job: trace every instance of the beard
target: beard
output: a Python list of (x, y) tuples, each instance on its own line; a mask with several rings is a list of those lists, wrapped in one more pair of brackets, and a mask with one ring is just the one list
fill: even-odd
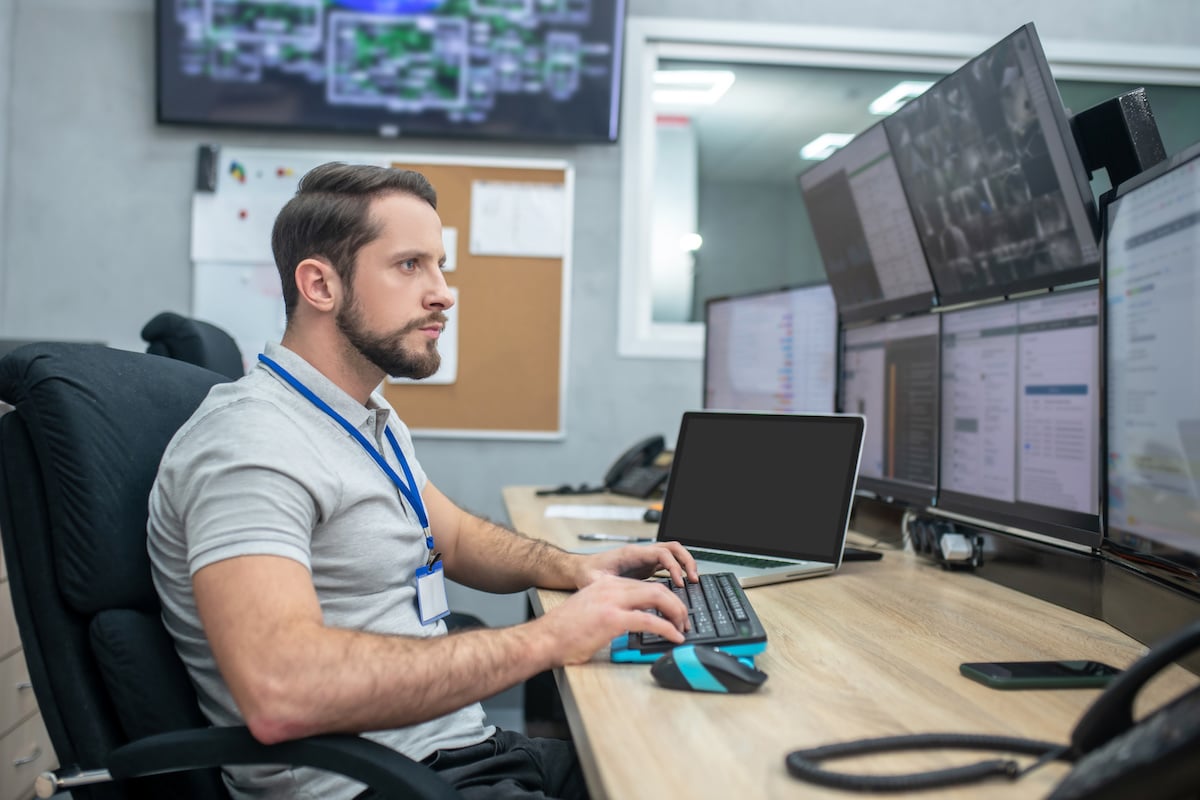
[(361, 308), (354, 295), (346, 297), (346, 303), (336, 316), (336, 324), (352, 348), (370, 363), (390, 376), (417, 379), (428, 378), (438, 370), (441, 360), (437, 347), (437, 340), (428, 340), (423, 347), (412, 349), (405, 346), (405, 339), (414, 332), (436, 323), (445, 324), (447, 318), (442, 312), (435, 312), (429, 316), (409, 323), (398, 330), (388, 333), (376, 333), (367, 329)]

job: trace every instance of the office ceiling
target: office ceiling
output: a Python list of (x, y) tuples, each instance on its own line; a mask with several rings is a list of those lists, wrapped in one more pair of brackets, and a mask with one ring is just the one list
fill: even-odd
[(736, 76), (734, 83), (720, 100), (709, 106), (665, 106), (658, 109), (660, 114), (690, 117), (697, 133), (701, 176), (705, 180), (795, 184), (796, 176), (816, 162), (801, 160), (798, 149), (824, 132), (858, 133), (883, 119), (868, 112), (868, 104), (903, 80), (936, 80), (939, 76), (923, 73), (906, 73), (769, 65), (696, 63), (677, 61), (662, 61), (660, 69), (732, 70)]

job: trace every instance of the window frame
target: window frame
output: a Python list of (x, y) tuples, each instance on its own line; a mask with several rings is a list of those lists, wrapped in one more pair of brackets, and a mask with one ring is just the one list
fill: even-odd
[[(781, 65), (949, 73), (996, 42), (993, 37), (975, 35), (656, 18), (631, 16), (627, 21), (622, 75), (620, 260), (618, 302), (618, 353), (620, 357), (698, 360), (703, 357), (704, 326), (703, 322), (669, 323), (653, 321), (652, 277), (650, 264), (656, 116), (651, 100), (654, 71), (661, 59), (757, 63)], [(1200, 49), (1043, 39), (1042, 44), (1055, 78), (1069, 80), (1200, 86)]]

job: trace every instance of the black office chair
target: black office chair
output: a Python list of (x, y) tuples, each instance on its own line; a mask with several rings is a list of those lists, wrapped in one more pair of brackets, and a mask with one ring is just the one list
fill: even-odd
[(0, 361), (0, 397), (16, 409), (0, 417), (0, 525), (18, 626), (40, 710), (61, 767), (56, 776), (39, 777), (39, 794), (66, 787), (77, 800), (127, 800), (164, 797), (229, 800), (216, 766), (238, 764), (297, 764), (331, 770), (361, 781), (387, 797), (457, 798), (457, 793), (431, 770), (378, 743), (350, 735), (324, 735), (268, 746), (254, 740), (245, 727), (210, 728), (198, 708), (195, 692), (161, 620), (146, 549), (147, 499), (162, 453), (170, 438), (222, 376), (180, 361), (96, 346), (41, 343), (25, 346)]
[(235, 341), (227, 332), (212, 324), (170, 312), (161, 312), (142, 327), (141, 336), (148, 344), (147, 353), (165, 356), (200, 366), (234, 379), (244, 376), (244, 364), (242, 355)]

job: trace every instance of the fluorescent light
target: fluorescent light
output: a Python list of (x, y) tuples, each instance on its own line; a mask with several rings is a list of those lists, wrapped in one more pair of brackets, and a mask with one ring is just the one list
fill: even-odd
[(840, 133), (824, 133), (800, 149), (800, 158), (807, 160), (823, 160), (848, 143), (854, 138), (856, 134)]
[(727, 70), (657, 70), (654, 74), (653, 102), (658, 105), (711, 105), (718, 101), (735, 82), (734, 72)]
[(888, 115), (894, 113), (908, 101), (923, 94), (934, 83), (930, 81), (902, 81), (883, 95), (871, 102), (868, 108), (870, 113), (874, 115)]
[(700, 249), (702, 245), (702, 237), (697, 233), (689, 233), (681, 236), (680, 241), (681, 250), (685, 252), (694, 252)]

